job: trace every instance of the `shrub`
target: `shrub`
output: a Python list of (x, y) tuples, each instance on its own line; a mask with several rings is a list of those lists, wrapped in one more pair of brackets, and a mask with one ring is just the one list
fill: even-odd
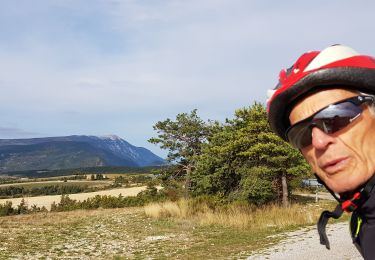
[(15, 210), (12, 206), (12, 202), (8, 201), (7, 200), (4, 204), (0, 204), (0, 216), (6, 216), (15, 214)]
[(164, 199), (164, 196), (158, 192), (158, 191), (155, 187), (150, 185), (145, 191), (140, 192), (137, 196), (133, 196), (125, 197), (120, 194), (118, 197), (113, 196), (103, 195), (104, 196), (96, 195), (96, 196), (82, 201), (78, 201), (70, 199), (68, 195), (62, 195), (60, 203), (53, 203), (51, 206), (51, 211), (68, 211), (78, 209), (86, 209), (109, 208), (120, 208), (127, 207), (144, 206), (146, 203), (154, 201), (160, 201)]
[(28, 207), (24, 199), (22, 199), (20, 203), (17, 207), (17, 214), (27, 214), (29, 210), (28, 211)]
[(185, 221), (190, 221), (204, 225), (218, 225), (226, 227), (248, 228), (256, 230), (277, 227), (282, 228), (290, 226), (311, 224), (316, 223), (322, 209), (315, 204), (302, 204), (294, 203), (287, 207), (282, 207), (276, 204), (271, 204), (261, 207), (245, 202), (238, 202), (223, 204), (216, 204), (216, 202), (211, 203), (208, 198), (202, 198), (200, 199), (184, 199), (174, 202), (169, 201), (153, 203), (146, 205), (144, 209), (146, 215), (155, 218), (171, 218), (182, 219)]

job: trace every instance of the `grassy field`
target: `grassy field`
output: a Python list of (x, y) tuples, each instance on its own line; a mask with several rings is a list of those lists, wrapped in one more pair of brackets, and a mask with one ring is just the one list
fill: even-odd
[(6, 188), (10, 186), (17, 187), (23, 187), (27, 189), (37, 188), (41, 188), (45, 186), (56, 185), (62, 186), (73, 185), (85, 186), (86, 185), (89, 187), (97, 187), (101, 188), (112, 184), (117, 177), (122, 177), (127, 180), (129, 184), (143, 184), (148, 181), (152, 180), (152, 174), (144, 173), (129, 173), (125, 174), (117, 173), (113, 173), (103, 174), (107, 178), (103, 180), (99, 180), (91, 181), (91, 174), (87, 173), (87, 179), (81, 179), (77, 180), (73, 179), (63, 180), (63, 178), (71, 178), (75, 176), (61, 176), (44, 178), (20, 179), (16, 179), (9, 181), (9, 183), (0, 184), (0, 188)]
[[(324, 201), (319, 204), (309, 203), (293, 210), (294, 214), (299, 211), (303, 214), (307, 212), (313, 212), (308, 223), (295, 223), (289, 213), (284, 214), (271, 208), (259, 213), (257, 219), (275, 219), (270, 214), (278, 214), (279, 219), (288, 219), (288, 223), (283, 225), (272, 223), (257, 224), (255, 229), (250, 225), (245, 226), (227, 225), (213, 221), (209, 222), (201, 221), (204, 217), (185, 217), (179, 215), (167, 217), (153, 216), (146, 214), (147, 208), (132, 208), (66, 212), (58, 213), (40, 213), (33, 215), (22, 215), (0, 218), (0, 259), (18, 258), (16, 259), (48, 259), (52, 258), (87, 259), (226, 259), (244, 259), (257, 249), (272, 245), (281, 239), (280, 232), (295, 229), (306, 224), (314, 224), (322, 208), (332, 208), (334, 204)], [(243, 218), (252, 218), (252, 213), (248, 212)]]
[(128, 172), (130, 173), (109, 173), (105, 174), (106, 177), (110, 179), (115, 179), (116, 177), (120, 177), (120, 176), (124, 177), (128, 177), (130, 178), (138, 176), (145, 176), (150, 177), (154, 175), (147, 173), (139, 173), (133, 172), (135, 173)]
[(80, 186), (97, 187), (102, 187), (111, 184), (111, 182), (107, 181), (99, 181), (101, 180), (96, 181), (76, 180), (69, 180), (65, 182), (56, 180), (53, 180), (49, 181), (44, 181), (24, 182), (8, 184), (2, 184), (0, 185), (0, 189), (5, 188), (10, 186), (17, 187), (24, 187), (25, 189), (40, 188), (47, 186), (55, 185), (62, 186), (68, 186), (75, 185)]
[[(69, 197), (74, 200), (81, 201), (94, 197), (97, 195), (103, 196), (104, 195), (117, 197), (121, 194), (123, 196), (136, 196), (140, 192), (146, 189), (146, 186), (139, 186), (141, 187), (119, 188), (111, 189), (98, 191), (94, 192), (87, 192), (74, 194), (70, 194)], [(49, 211), (52, 203), (59, 203), (61, 199), (61, 195), (45, 195), (47, 196), (24, 197), (16, 198), (0, 199), (0, 203), (3, 204), (8, 201), (11, 201), (14, 206), (19, 205), (23, 199), (29, 207), (33, 205), (40, 207), (44, 207)]]

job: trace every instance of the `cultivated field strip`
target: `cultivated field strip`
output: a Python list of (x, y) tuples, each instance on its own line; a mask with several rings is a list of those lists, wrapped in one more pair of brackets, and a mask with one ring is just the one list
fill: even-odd
[[(104, 196), (102, 195), (113, 196), (119, 196), (120, 194), (125, 197), (126, 196), (136, 196), (140, 192), (146, 189), (146, 186), (140, 186), (142, 187), (120, 188), (108, 190), (104, 190), (95, 192), (82, 193), (74, 194), (70, 194), (69, 197), (74, 200), (82, 201), (97, 195)], [(14, 206), (19, 205), (22, 199), (24, 199), (27, 205), (30, 207), (35, 204), (38, 207), (46, 207), (49, 211), (51, 207), (52, 202), (59, 203), (62, 195), (47, 195), (49, 196), (26, 197), (20, 198), (4, 199), (0, 199), (0, 204), (4, 204), (7, 201), (11, 201)]]

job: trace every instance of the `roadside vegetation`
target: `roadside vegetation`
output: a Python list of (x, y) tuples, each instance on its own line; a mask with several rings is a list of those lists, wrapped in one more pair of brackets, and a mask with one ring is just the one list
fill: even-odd
[(214, 204), (211, 198), (182, 199), (177, 201), (171, 201), (157, 202), (146, 205), (144, 208), (146, 215), (158, 219), (166, 218), (187, 221), (197, 223), (203, 225), (217, 225), (225, 227), (239, 228), (240, 229), (244, 228), (252, 230), (255, 232), (270, 228), (279, 228), (281, 229), (307, 225), (315, 224), (322, 210), (322, 206), (331, 207), (335, 205), (335, 202), (323, 201), (316, 205), (312, 200), (301, 197), (295, 197), (299, 199), (286, 208), (276, 204), (271, 204), (259, 207), (243, 203), (218, 204)]

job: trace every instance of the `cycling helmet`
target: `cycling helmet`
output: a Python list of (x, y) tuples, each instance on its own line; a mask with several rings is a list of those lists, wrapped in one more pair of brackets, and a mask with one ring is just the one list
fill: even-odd
[(375, 58), (359, 54), (351, 48), (341, 45), (333, 45), (321, 51), (313, 51), (303, 54), (292, 67), (286, 70), (282, 70), (279, 75), (279, 82), (275, 89), (268, 91), (267, 109), (268, 119), (271, 129), (282, 138), (287, 141), (286, 130), (290, 126), (289, 117), (290, 112), (294, 105), (302, 98), (319, 90), (337, 87), (343, 88), (354, 89), (363, 92), (375, 94)]

